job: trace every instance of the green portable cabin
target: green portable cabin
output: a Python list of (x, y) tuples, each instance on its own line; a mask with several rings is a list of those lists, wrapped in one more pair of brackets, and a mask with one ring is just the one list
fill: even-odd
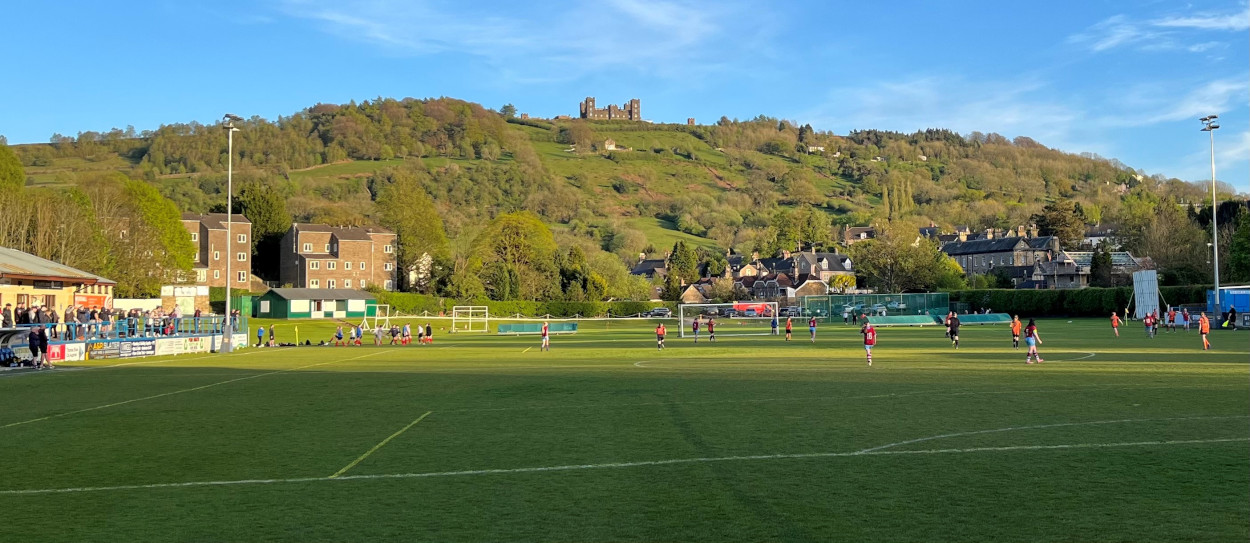
[(375, 299), (370, 293), (358, 290), (345, 289), (274, 288), (258, 298), (255, 314), (259, 318), (292, 319), (345, 318), (358, 318), (366, 316), (373, 316)]

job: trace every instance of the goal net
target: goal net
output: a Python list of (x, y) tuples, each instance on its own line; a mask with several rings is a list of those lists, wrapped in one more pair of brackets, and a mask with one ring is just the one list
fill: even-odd
[(778, 317), (778, 304), (774, 302), (736, 302), (717, 304), (679, 304), (678, 323), (681, 338), (693, 337), (694, 325), (697, 318), (699, 325), (699, 335), (707, 338), (709, 321), (713, 324), (717, 337), (757, 335), (772, 335), (772, 322), (777, 319), (779, 332), (784, 329), (785, 317)]
[(389, 329), (391, 325), (390, 321), (391, 313), (391, 308), (389, 304), (366, 304), (366, 309), (360, 327), (367, 332), (379, 327), (385, 328)]
[(454, 306), (451, 313), (452, 321), (452, 332), (488, 332), (489, 322), (488, 306)]

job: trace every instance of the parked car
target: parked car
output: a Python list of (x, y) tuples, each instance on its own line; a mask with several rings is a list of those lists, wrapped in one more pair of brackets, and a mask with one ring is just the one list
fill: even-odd
[(722, 317), (731, 318), (737, 317), (738, 315), (737, 311), (732, 308), (720, 308), (720, 314)]
[(800, 308), (796, 307), (783, 307), (778, 309), (778, 317), (788, 317), (801, 316)]
[(655, 318), (669, 318), (673, 315), (670, 309), (666, 307), (658, 307), (650, 311), (649, 316)]
[(892, 301), (887, 304), (887, 307), (892, 310), (903, 310), (907, 309), (907, 304), (897, 301)]
[(875, 304), (871, 306), (870, 310), (872, 314), (878, 314), (882, 313), (886, 311), (886, 306), (882, 304)]
[(756, 309), (752, 308), (748, 308), (745, 312), (745, 317), (757, 317), (758, 315)]

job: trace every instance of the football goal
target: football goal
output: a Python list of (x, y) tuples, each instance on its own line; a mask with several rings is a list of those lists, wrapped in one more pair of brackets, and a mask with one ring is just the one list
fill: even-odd
[(693, 337), (694, 324), (697, 319), (700, 337), (708, 337), (708, 323), (713, 324), (715, 333), (719, 337), (757, 335), (772, 335), (772, 321), (777, 318), (779, 331), (784, 329), (785, 317), (778, 317), (778, 304), (774, 302), (736, 302), (717, 304), (679, 304), (678, 323), (681, 338)]
[(390, 304), (366, 304), (366, 310), (360, 326), (367, 333), (379, 326), (389, 329), (391, 325), (390, 318), (392, 316)]
[(489, 324), (489, 314), (487, 306), (454, 306), (451, 313), (452, 321), (452, 332), (488, 332)]

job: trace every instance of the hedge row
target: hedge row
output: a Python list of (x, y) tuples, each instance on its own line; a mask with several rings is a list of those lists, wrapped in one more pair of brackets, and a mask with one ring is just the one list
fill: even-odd
[[(1067, 290), (1022, 290), (1000, 289), (955, 291), (950, 293), (950, 301), (968, 303), (971, 310), (978, 311), (988, 308), (993, 312), (1017, 314), (1023, 317), (1052, 316), (1083, 317), (1105, 317), (1114, 311), (1122, 313), (1129, 304), (1133, 291), (1131, 287), (1093, 288)], [(1167, 304), (1174, 305), (1205, 304), (1207, 286), (1174, 286), (1160, 288), (1160, 294)]]
[(519, 314), (530, 317), (549, 315), (553, 317), (591, 317), (611, 315), (622, 316), (646, 312), (656, 307), (667, 306), (675, 309), (675, 304), (668, 303), (623, 301), (613, 302), (585, 302), (553, 301), (547, 302), (478, 300), (460, 301), (413, 293), (391, 292), (376, 292), (377, 303), (390, 305), (392, 310), (401, 314), (414, 315), (424, 313), (436, 314), (441, 313), (449, 313), (453, 306), (462, 305), (475, 305), (486, 306), (492, 316), (502, 317)]

